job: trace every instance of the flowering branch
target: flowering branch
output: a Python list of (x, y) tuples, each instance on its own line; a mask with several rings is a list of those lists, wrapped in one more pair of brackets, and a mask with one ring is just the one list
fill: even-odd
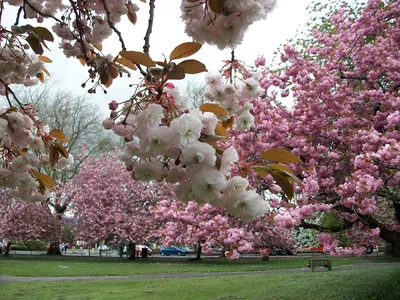
[(143, 47), (144, 53), (149, 54), (150, 43), (149, 42), (150, 38), (150, 34), (152, 33), (153, 22), (154, 18), (154, 10), (155, 6), (154, 4), (155, 0), (150, 0), (149, 7), (150, 5), (149, 15), (148, 26), (145, 37), (144, 36), (145, 44)]
[(81, 26), (80, 17), (77, 10), (75, 6), (75, 3), (71, 0), (69, 0), (70, 4), (73, 9), (76, 19), (77, 28), (79, 33), (79, 39), (77, 39), (80, 43), (82, 46), (82, 48), (85, 60), (86, 60), (87, 63), (89, 60), (87, 53), (86, 47), (83, 40), (83, 31)]
[(65, 24), (65, 22), (64, 22), (56, 17), (55, 17), (52, 15), (44, 13), (39, 10), (34, 6), (27, 0), (24, 0), (24, 4), (26, 4), (33, 10), (40, 15), (44, 17), (52, 18), (53, 19), (58, 22), (62, 24)]

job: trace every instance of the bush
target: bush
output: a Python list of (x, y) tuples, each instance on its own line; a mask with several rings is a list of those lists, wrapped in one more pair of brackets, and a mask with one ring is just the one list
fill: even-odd
[(45, 251), (45, 242), (39, 241), (18, 241), (20, 242), (16, 244), (12, 244), (11, 248), (12, 250), (27, 251)]

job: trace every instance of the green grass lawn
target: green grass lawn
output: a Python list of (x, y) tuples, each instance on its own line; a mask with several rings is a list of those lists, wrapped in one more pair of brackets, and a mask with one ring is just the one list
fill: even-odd
[[(134, 261), (129, 261), (125, 259), (113, 258), (64, 257), (51, 257), (43, 256), (39, 257), (29, 256), (13, 256), (11, 257), (0, 257), (0, 274), (16, 276), (32, 276), (36, 277), (71, 276), (123, 275), (156, 274), (197, 272), (201, 273), (220, 272), (257, 271), (279, 269), (283, 269), (304, 268), (310, 258), (303, 257), (289, 257), (285, 258), (275, 257), (271, 257), (269, 261), (263, 262), (257, 258), (250, 258), (235, 260), (231, 261), (225, 258), (204, 259), (201, 261), (190, 261), (183, 259), (137, 259)], [(344, 257), (332, 257), (332, 265), (335, 266), (361, 263), (388, 262), (400, 262), (400, 260), (392, 257), (380, 256), (365, 256), (359, 257), (348, 256)]]
[[(62, 282), (6, 283), (0, 284), (0, 294), (3, 299), (27, 299), (31, 300), (38, 299), (77, 299), (81, 300), (96, 299), (143, 299), (147, 300), (158, 299), (216, 299), (220, 300), (257, 299), (283, 299), (287, 300), (318, 299), (400, 299), (400, 271), (398, 267), (374, 267), (373, 271), (366, 269), (355, 269), (314, 272), (266, 274), (258, 275), (225, 276), (208, 278), (177, 278), (169, 279), (84, 281)], [(385, 293), (387, 298), (377, 298), (378, 293)], [(241, 264), (232, 264), (238, 266)]]

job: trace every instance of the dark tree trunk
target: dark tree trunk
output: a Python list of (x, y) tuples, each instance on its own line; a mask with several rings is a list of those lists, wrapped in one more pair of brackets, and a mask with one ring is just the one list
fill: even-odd
[(196, 250), (196, 260), (201, 260), (201, 257), (202, 247), (200, 243), (198, 243)]
[(129, 244), (129, 255), (128, 259), (131, 260), (135, 260), (136, 256), (136, 243), (131, 241)]
[(4, 256), (8, 256), (11, 249), (11, 244), (12, 244), (10, 240), (7, 244), (5, 251), (5, 252)]
[(60, 250), (59, 243), (57, 242), (51, 242), (46, 254), (49, 255), (62, 255), (61, 251)]
[(223, 247), (221, 253), (220, 257), (225, 257), (225, 253), (226, 251), (225, 247)]
[(400, 232), (392, 231), (389, 230), (385, 228), (381, 228), (380, 235), (380, 237), (386, 241), (387, 242), (391, 244), (390, 250), (388, 254), (393, 255), (397, 257), (400, 257)]

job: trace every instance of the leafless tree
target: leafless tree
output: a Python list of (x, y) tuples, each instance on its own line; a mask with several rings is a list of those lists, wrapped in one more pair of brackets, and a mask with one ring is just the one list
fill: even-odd
[(205, 89), (206, 87), (204, 83), (205, 82), (194, 80), (188, 80), (186, 86), (186, 92), (189, 98), (189, 101), (192, 107), (197, 108), (207, 101), (207, 100), (204, 96)]
[(37, 110), (39, 118), (42, 120), (43, 124), (48, 124), (51, 129), (60, 129), (69, 140), (69, 144), (64, 144), (68, 152), (74, 156), (74, 164), (69, 168), (65, 170), (59, 171), (53, 169), (45, 170), (53, 179), (65, 182), (74, 176), (79, 169), (79, 167), (87, 157), (98, 155), (105, 152), (113, 151), (119, 144), (115, 136), (103, 129), (102, 121), (105, 117), (105, 112), (102, 111), (98, 104), (92, 103), (88, 97), (84, 96), (76, 96), (73, 92), (66, 89), (60, 88), (60, 83), (53, 81), (48, 81), (50, 82), (30, 88), (16, 89), (16, 93), (22, 103), (33, 103)]

